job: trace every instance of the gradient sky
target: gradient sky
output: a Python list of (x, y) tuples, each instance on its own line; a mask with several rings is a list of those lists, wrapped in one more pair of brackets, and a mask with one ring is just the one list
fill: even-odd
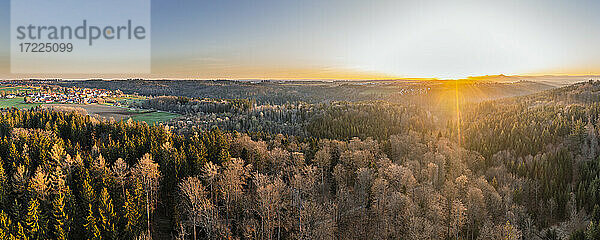
[[(502, 74), (514, 75), (567, 74), (596, 75), (600, 73), (600, 1), (558, 1), (544, 0), (464, 1), (336, 0), (266, 0), (262, 1), (230, 0), (201, 1), (197, 0), (152, 0), (152, 75), (147, 77), (190, 78), (268, 78), (272, 79), (301, 78), (355, 79), (364, 78), (461, 78), (469, 76)], [(0, 34), (0, 76), (9, 76), (9, 34)], [(0, 32), (9, 33), (9, 0), (0, 0)]]

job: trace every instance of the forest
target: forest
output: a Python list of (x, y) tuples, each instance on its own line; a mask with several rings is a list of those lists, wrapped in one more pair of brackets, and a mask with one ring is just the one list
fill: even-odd
[[(588, 81), (560, 88), (532, 87), (529, 82), (506, 85), (457, 83), (440, 86), (420, 85), (421, 94), (392, 95), (339, 100), (334, 93), (318, 98), (304, 97), (289, 101), (238, 96), (190, 96), (165, 93), (147, 95), (165, 95), (137, 103), (135, 107), (176, 112), (185, 115), (164, 124), (149, 125), (143, 122), (99, 120), (76, 112), (59, 112), (38, 108), (29, 110), (3, 109), (0, 118), (0, 239), (570, 239), (600, 239), (600, 120), (600, 82)], [(331, 88), (365, 90), (360, 86), (340, 85)], [(302, 93), (288, 89), (280, 95)], [(254, 90), (241, 86), (248, 94)]]
[(456, 84), (460, 87), (463, 96), (469, 101), (477, 101), (500, 98), (510, 96), (521, 96), (553, 88), (557, 85), (552, 83), (528, 81), (506, 82), (500, 82), (469, 80), (452, 81), (432, 80), (401, 80), (361, 81), (294, 81), (290, 80), (284, 81), (267, 80), (247, 81), (217, 80), (156, 80), (129, 79), (125, 80), (101, 80), (67, 81), (61, 80), (29, 81), (33, 83), (54, 84), (66, 87), (97, 88), (111, 90), (118, 90), (128, 93), (135, 93), (148, 96), (172, 96), (193, 98), (232, 99), (243, 99), (252, 100), (260, 104), (279, 105), (302, 102), (314, 104), (336, 101), (346, 101), (350, 102), (380, 100), (398, 103), (409, 101), (416, 103), (425, 104), (429, 103), (440, 104), (439, 97), (450, 96), (454, 97)]

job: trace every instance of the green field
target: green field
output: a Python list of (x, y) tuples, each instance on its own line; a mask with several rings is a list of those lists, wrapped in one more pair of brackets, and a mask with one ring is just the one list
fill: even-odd
[(0, 99), (0, 108), (8, 108), (15, 107), (19, 109), (29, 109), (41, 105), (41, 103), (35, 103), (27, 104), (29, 103), (24, 103), (24, 98), (22, 97), (15, 97), (17, 98), (9, 99)]
[(15, 93), (18, 91), (24, 92), (23, 91), (35, 92), (39, 92), (41, 90), (38, 88), (30, 87), (18, 86), (15, 86), (11, 87), (0, 87), (0, 92), (4, 91), (6, 94)]
[(160, 122), (165, 122), (169, 120), (178, 116), (180, 115), (178, 114), (171, 113), (165, 112), (160, 112), (154, 111), (152, 112), (147, 112), (138, 114), (131, 117), (132, 120), (137, 121), (143, 121), (151, 125)]
[[(122, 104), (120, 105), (130, 105), (133, 103), (139, 102), (147, 99), (146, 97), (140, 96), (133, 96), (127, 95), (129, 96), (119, 97), (110, 97), (109, 99), (115, 102), (118, 102)], [(114, 104), (106, 103), (108, 105), (112, 105)]]
[(17, 98), (9, 99), (0, 99), (0, 108), (10, 108), (14, 107), (20, 109), (28, 109), (42, 105), (48, 107), (57, 106), (61, 106), (85, 109), (90, 115), (108, 118), (113, 118), (117, 120), (130, 118), (135, 121), (143, 121), (151, 125), (160, 122), (164, 122), (181, 115), (172, 113), (155, 111), (133, 111), (126, 108), (109, 105), (91, 104), (52, 104), (32, 103), (28, 104), (24, 102), (22, 96)]

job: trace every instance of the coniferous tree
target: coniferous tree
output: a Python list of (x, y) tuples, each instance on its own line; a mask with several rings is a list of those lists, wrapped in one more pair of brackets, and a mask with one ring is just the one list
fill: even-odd
[(52, 213), (52, 231), (54, 239), (64, 240), (68, 239), (69, 228), (68, 223), (69, 219), (67, 214), (65, 211), (65, 198), (64, 193), (60, 192), (55, 195), (52, 205), (53, 210)]
[(116, 220), (116, 216), (114, 211), (113, 206), (112, 200), (106, 188), (103, 188), (100, 193), (99, 200), (99, 224), (101, 228), (103, 235), (106, 239), (115, 239), (116, 237), (115, 224)]
[(0, 157), (0, 205), (4, 205), (8, 193), (7, 179), (4, 167), (3, 166), (4, 164)]
[(20, 240), (26, 240), (30, 239), (29, 235), (27, 234), (25, 229), (23, 227), (20, 222), (18, 223), (17, 224), (17, 232), (15, 238), (15, 239)]
[(43, 225), (40, 223), (42, 222), (40, 214), (40, 205), (38, 199), (31, 199), (28, 205), (26, 219), (27, 231), (27, 235), (34, 239), (44, 239), (44, 235), (45, 233), (43, 229)]
[(81, 190), (82, 198), (84, 202), (83, 204), (85, 205), (92, 204), (94, 201), (94, 191), (91, 185), (88, 170), (86, 169), (83, 174), (83, 181)]
[(5, 239), (11, 239), (15, 237), (11, 235), (12, 228), (12, 223), (9, 216), (3, 211), (1, 211), (0, 214), (0, 239), (4, 240)]
[(25, 219), (21, 216), (23, 215), (22, 211), (22, 207), (19, 201), (15, 198), (13, 203), (12, 203), (8, 213), (15, 223), (16, 222), (20, 222)]
[(139, 198), (143, 191), (141, 186), (137, 185), (135, 189), (131, 195), (129, 190), (126, 190), (124, 206), (123, 206), (125, 222), (125, 232), (128, 238), (132, 238), (136, 236), (141, 233), (142, 215), (143, 214), (139, 204), (140, 200)]
[(60, 165), (55, 165), (57, 166), (53, 169), (55, 170), (50, 171), (48, 178), (49, 188), (51, 190), (49, 190), (51, 194), (55, 194), (64, 193), (66, 185), (65, 181), (66, 177), (64, 174)]
[(88, 204), (88, 211), (84, 226), (85, 227), (86, 235), (87, 239), (92, 240), (98, 240), (102, 239), (102, 236), (100, 231), (97, 225), (97, 221), (94, 215), (94, 213), (92, 209), (92, 203)]

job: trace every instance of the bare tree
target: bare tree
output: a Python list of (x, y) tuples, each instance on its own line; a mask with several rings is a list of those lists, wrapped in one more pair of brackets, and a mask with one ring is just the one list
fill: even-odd
[(113, 164), (112, 168), (112, 172), (117, 182), (121, 187), (122, 189), (122, 196), (125, 196), (125, 191), (124, 187), (125, 179), (126, 178), (128, 173), (129, 173), (129, 167), (127, 163), (121, 158), (118, 158)]
[(244, 166), (244, 162), (242, 159), (232, 158), (231, 160), (224, 163), (223, 166), (223, 171), (220, 173), (217, 186), (219, 186), (219, 190), (226, 209), (226, 219), (228, 225), (229, 223), (229, 216), (232, 206), (234, 206), (243, 195), (243, 187), (249, 174), (249, 170), (252, 166)]
[(159, 185), (160, 172), (158, 168), (160, 166), (154, 162), (151, 155), (147, 153), (141, 158), (135, 167), (132, 171), (134, 177), (140, 181), (143, 185), (146, 197), (146, 207), (147, 219), (148, 235), (151, 236), (150, 219), (150, 213), (153, 209), (156, 202), (153, 196), (155, 195)]
[(267, 176), (259, 173), (254, 176), (254, 182), (256, 186), (256, 190), (258, 207), (257, 211), (261, 217), (262, 227), (261, 238), (266, 239), (273, 239), (273, 231), (277, 225), (277, 236), (280, 236), (280, 211), (283, 199), (283, 195), (286, 187), (282, 180), (278, 177), (271, 179)]
[(450, 231), (454, 233), (455, 237), (455, 239), (459, 239), (459, 235), (462, 227), (465, 223), (466, 219), (466, 209), (463, 204), (460, 200), (456, 199), (452, 203), (451, 213), (449, 217), (451, 219), (451, 223), (452, 225)]
[(315, 162), (319, 168), (321, 172), (321, 186), (323, 201), (325, 201), (326, 194), (325, 175), (325, 171), (329, 169), (331, 162), (331, 154), (329, 148), (330, 147), (325, 147), (316, 152), (316, 153), (314, 157), (313, 162)]
[(193, 232), (194, 240), (197, 238), (196, 233), (196, 226), (201, 225), (207, 234), (209, 239), (214, 239), (213, 228), (216, 224), (215, 220), (212, 213), (215, 209), (213, 203), (207, 198), (207, 194), (204, 187), (201, 182), (201, 180), (196, 177), (188, 177), (179, 184), (179, 189), (181, 201), (179, 204), (180, 208), (187, 218), (188, 222), (193, 227)]
[(207, 182), (208, 182), (210, 189), (211, 201), (216, 201), (214, 198), (214, 186), (217, 179), (220, 167), (216, 165), (211, 162), (206, 162), (202, 169), (202, 175), (201, 177)]

